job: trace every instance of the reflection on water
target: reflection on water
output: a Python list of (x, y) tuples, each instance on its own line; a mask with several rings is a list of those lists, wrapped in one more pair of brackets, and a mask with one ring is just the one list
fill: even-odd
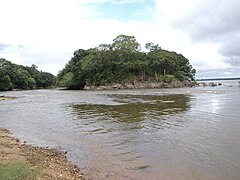
[(68, 152), (68, 158), (82, 169), (91, 179), (239, 179), (240, 175), (240, 139), (240, 115), (239, 111), (240, 101), (240, 90), (238, 86), (223, 86), (219, 87), (168, 89), (109, 91), (70, 91), (48, 90), (13, 92), (3, 92), (7, 96), (19, 97), (12, 100), (0, 102), (0, 126), (7, 128), (16, 136), (30, 144), (58, 148)]
[(144, 121), (144, 120), (149, 118), (154, 119), (161, 119), (161, 116), (175, 114), (182, 111), (185, 111), (190, 106), (187, 104), (189, 101), (189, 97), (182, 95), (147, 96), (121, 95), (116, 95), (112, 97), (114, 97), (114, 101), (120, 103), (115, 105), (93, 104), (87, 104), (73, 105), (72, 107), (74, 112), (78, 114), (80, 120), (85, 119), (93, 118), (102, 119), (109, 119), (109, 118), (125, 123), (132, 123)]

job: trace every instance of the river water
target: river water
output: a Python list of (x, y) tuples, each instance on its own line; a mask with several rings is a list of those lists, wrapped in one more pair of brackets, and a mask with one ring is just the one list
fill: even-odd
[(0, 93), (9, 96), (17, 97), (16, 99), (5, 101), (0, 101), (0, 127), (7, 128), (17, 137), (29, 144), (46, 147), (55, 148), (68, 152), (67, 158), (75, 164), (91, 179), (240, 179), (240, 89), (237, 81), (225, 81), (223, 86), (171, 89), (131, 90), (97, 91), (79, 91), (45, 90), (6, 92)]

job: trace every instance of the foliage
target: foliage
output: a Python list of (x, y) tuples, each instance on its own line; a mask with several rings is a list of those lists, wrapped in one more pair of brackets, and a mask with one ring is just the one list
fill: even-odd
[(145, 44), (145, 48), (150, 51), (158, 51), (162, 50), (160, 46), (157, 44), (155, 45), (154, 43), (150, 42)]
[(11, 89), (12, 87), (12, 85), (11, 80), (9, 76), (5, 74), (0, 71), (0, 90), (5, 90), (6, 91)]
[(71, 86), (72, 81), (73, 77), (73, 73), (71, 72), (67, 72), (69, 73), (64, 74), (60, 82), (59, 81), (59, 86), (62, 87), (67, 87)]
[(4, 180), (17, 179), (21, 180), (28, 179), (35, 179), (37, 172), (29, 167), (28, 165), (21, 161), (17, 161), (6, 164), (0, 164), (0, 179)]
[(187, 81), (194, 80), (196, 70), (192, 68), (188, 60), (183, 55), (164, 50), (157, 44), (151, 42), (146, 44), (145, 47), (149, 52), (144, 52), (140, 50), (140, 45), (136, 40), (134, 36), (119, 35), (114, 39), (112, 44), (100, 44), (98, 47), (86, 50), (82, 49), (75, 51), (72, 58), (66, 65), (64, 69), (59, 72), (57, 79), (58, 85), (67, 87), (70, 89), (83, 89), (85, 85), (93, 85), (98, 86), (103, 85), (107, 85), (115, 83), (120, 83), (129, 82), (129, 83), (150, 81), (153, 82), (162, 82), (183, 81)]
[(118, 35), (120, 36), (118, 36), (113, 40), (113, 44), (110, 46), (115, 50), (120, 50), (133, 51), (131, 52), (138, 51), (140, 49), (140, 45), (136, 40), (134, 36)]
[(15, 89), (22, 89), (24, 90), (29, 89), (42, 88), (46, 88), (54, 85), (55, 81), (55, 77), (52, 74), (44, 72), (37, 70), (37, 66), (36, 65), (32, 65), (31, 67), (14, 64), (9, 61), (0, 58), (0, 91), (5, 91)]

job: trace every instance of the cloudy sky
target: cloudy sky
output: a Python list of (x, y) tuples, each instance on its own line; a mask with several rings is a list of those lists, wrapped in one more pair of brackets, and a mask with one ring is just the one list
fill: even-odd
[(74, 51), (81, 48), (84, 49), (95, 47), (102, 43), (111, 43), (116, 36), (122, 34), (135, 36), (138, 42), (144, 46), (145, 43), (152, 42), (160, 44), (162, 48), (180, 53), (189, 59), (191, 63), (197, 71), (197, 78), (216, 77), (240, 77), (240, 0), (140, 0), (20, 0), (0, 0), (0, 57), (11, 61), (18, 64), (28, 65), (35, 64), (42, 70), (57, 74), (71, 58)]

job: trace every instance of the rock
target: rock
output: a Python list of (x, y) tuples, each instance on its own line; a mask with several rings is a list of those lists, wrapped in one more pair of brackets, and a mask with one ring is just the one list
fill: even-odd
[(212, 87), (217, 86), (217, 84), (213, 82), (210, 82), (208, 85)]

